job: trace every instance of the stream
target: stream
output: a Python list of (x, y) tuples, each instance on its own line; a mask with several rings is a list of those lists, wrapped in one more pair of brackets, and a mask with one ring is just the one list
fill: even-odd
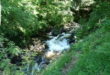
[[(59, 56), (61, 55), (59, 54), (61, 54), (65, 51), (69, 50), (71, 45), (71, 44), (75, 43), (76, 36), (75, 36), (73, 31), (71, 30), (67, 32), (63, 32), (57, 35), (53, 35), (51, 31), (47, 36), (48, 36), (48, 39), (43, 42), (43, 45), (37, 45), (34, 47), (38, 49), (36, 50), (40, 49), (38, 50), (43, 50), (42, 54), (40, 55), (35, 56), (35, 61), (34, 59), (35, 63), (31, 65), (31, 71), (30, 69), (30, 65), (28, 64), (26, 69), (25, 70), (26, 75), (35, 75), (36, 72), (40, 72), (42, 69), (46, 68), (46, 66), (52, 62), (52, 60)], [(31, 49), (35, 50), (33, 45), (32, 47), (31, 45)], [(38, 44), (39, 44), (39, 43), (37, 40)], [(42, 48), (39, 47), (42, 46)]]

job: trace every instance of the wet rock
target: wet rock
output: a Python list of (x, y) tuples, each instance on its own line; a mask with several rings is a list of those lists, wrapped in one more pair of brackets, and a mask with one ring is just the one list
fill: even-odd
[(11, 58), (11, 63), (14, 64), (19, 65), (17, 66), (22, 65), (21, 61), (22, 63), (22, 57), (20, 56), (15, 56)]
[(45, 53), (45, 58), (50, 59), (55, 58), (57, 56), (57, 52), (49, 51)]
[(41, 55), (37, 55), (36, 57), (35, 55), (35, 60), (38, 65), (42, 62), (42, 56)]
[(71, 33), (75, 32), (79, 27), (80, 29), (80, 25), (78, 23), (72, 22), (71, 23), (65, 24), (63, 30), (64, 30), (68, 33)]
[(35, 55), (35, 60), (38, 65), (45, 64), (47, 64), (48, 66), (49, 62), (49, 58), (48, 60), (45, 56), (44, 58), (44, 55), (37, 55), (36, 57)]
[(45, 43), (43, 43), (40, 39), (36, 38), (33, 38), (32, 42), (33, 40), (33, 44), (29, 46), (29, 50), (31, 50), (37, 52), (43, 52), (45, 48)]
[(69, 40), (69, 44), (74, 43), (75, 43), (75, 39), (76, 41), (75, 37), (75, 33), (71, 33), (71, 36), (68, 38), (67, 39)]

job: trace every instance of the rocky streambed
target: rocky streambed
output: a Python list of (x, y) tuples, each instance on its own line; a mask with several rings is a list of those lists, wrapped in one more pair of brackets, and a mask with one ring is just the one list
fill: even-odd
[[(43, 69), (50, 63), (51, 63), (54, 58), (55, 60), (55, 58), (60, 56), (60, 53), (61, 55), (64, 51), (69, 50), (71, 44), (74, 43), (75, 43), (76, 39), (76, 37), (74, 31), (79, 28), (79, 25), (76, 23), (73, 23), (65, 25), (63, 29), (59, 34), (55, 35), (54, 36), (55, 32), (54, 31), (50, 31), (50, 32), (46, 34), (48, 38), (46, 40), (42, 40), (39, 38), (38, 37), (32, 38), (32, 43), (33, 44), (29, 45), (29, 50), (31, 50), (38, 53), (34, 58), (36, 59), (34, 59), (35, 63), (31, 66), (31, 70), (29, 74), (28, 72), (29, 75), (34, 75), (35, 70), (36, 71), (38, 72)], [(30, 69), (28, 68), (30, 68), (29, 64), (26, 70), (27, 73)]]

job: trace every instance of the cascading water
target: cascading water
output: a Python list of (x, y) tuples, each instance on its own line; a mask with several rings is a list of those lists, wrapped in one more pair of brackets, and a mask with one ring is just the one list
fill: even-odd
[(66, 39), (72, 35), (70, 34), (63, 33), (59, 35), (55, 37), (54, 37), (51, 39), (46, 41), (46, 43), (49, 48), (48, 50), (50, 51), (54, 51), (61, 52), (64, 50), (66, 50), (70, 48), (70, 45), (68, 40), (70, 39)]
[[(39, 39), (41, 38), (35, 38), (35, 43), (32, 45), (31, 46), (29, 50), (36, 50), (34, 51), (38, 50), (38, 53), (41, 52), (42, 52), (40, 56), (39, 53), (37, 56), (36, 55), (34, 61), (32, 61), (32, 63), (27, 64), (25, 69), (22, 70), (27, 74), (25, 75), (34, 75), (42, 69), (46, 67), (46, 65), (47, 65), (51, 62), (53, 58), (56, 58), (53, 56), (59, 56), (59, 53), (60, 55), (63, 51), (68, 50), (69, 50), (71, 43), (73, 43), (77, 41), (76, 38), (76, 36), (74, 34), (75, 31), (80, 28), (80, 25), (77, 23), (73, 22), (65, 25), (64, 26), (63, 30), (60, 31), (64, 33), (62, 33), (56, 36), (57, 32), (56, 34), (54, 30), (49, 33), (48, 32), (46, 38), (48, 38), (48, 40), (44, 40), (46, 41)], [(37, 40), (37, 44), (36, 42)]]
[(46, 51), (43, 55), (34, 57), (37, 59), (35, 59), (36, 63), (32, 66), (32, 72), (28, 74), (30, 75), (34, 75), (34, 72), (37, 71), (37, 72), (41, 70), (41, 69), (45, 67), (45, 65), (48, 65), (53, 56), (57, 56), (57, 54), (61, 54), (63, 51), (68, 50), (69, 50), (70, 46), (70, 42), (73, 38), (72, 39), (69, 37), (74, 36), (70, 33), (62, 33), (56, 36), (48, 36), (52, 38), (46, 41), (45, 40), (45, 44), (49, 47), (46, 49)]

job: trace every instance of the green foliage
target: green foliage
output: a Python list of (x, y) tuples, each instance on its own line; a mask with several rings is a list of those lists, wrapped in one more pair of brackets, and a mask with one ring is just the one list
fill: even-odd
[[(85, 24), (83, 23), (84, 24), (80, 26), (82, 27), (81, 30), (79, 30), (77, 34), (79, 38), (82, 38), (87, 35), (94, 31), (98, 28), (103, 27), (101, 26), (105, 26), (105, 24), (109, 24), (110, 17), (109, 19), (110, 15), (110, 10), (109, 6), (110, 8), (110, 3), (106, 2), (98, 2), (100, 3), (94, 6), (96, 6), (93, 11), (90, 15), (89, 21), (86, 23)], [(105, 21), (109, 21), (105, 23), (104, 24)], [(105, 15), (105, 13), (106, 13), (106, 14)], [(109, 25), (108, 26), (109, 28)]]
[[(39, 34), (40, 31), (45, 31), (51, 28), (59, 29), (61, 27), (65, 24), (72, 21), (73, 19), (72, 13), (70, 10), (71, 5), (71, 1), (53, 0), (11, 0), (5, 1), (7, 0), (2, 0), (2, 25), (0, 25), (0, 67), (0, 71), (1, 71), (3, 75), (25, 75), (23, 71), (28, 68), (29, 69), (27, 73), (28, 74), (32, 73), (32, 68), (31, 68), (34, 64), (34, 59), (33, 57), (37, 55), (37, 53), (27, 50), (23, 50), (18, 47), (18, 45), (21, 46), (26, 45), (27, 41), (29, 41), (31, 36), (34, 35)], [(67, 74), (68, 75), (109, 75), (110, 73), (110, 63), (109, 65), (110, 59), (110, 31), (110, 3), (106, 1), (99, 0), (99, 1), (96, 0), (96, 4), (94, 4), (95, 9), (94, 7), (92, 14), (91, 12), (88, 22), (86, 22), (83, 18), (83, 25), (81, 25), (81, 29), (76, 32), (78, 38), (85, 38), (73, 45), (69, 52), (64, 53), (62, 56), (44, 70), (42, 71), (41, 75), (62, 75), (61, 69), (64, 68), (65, 64), (70, 62), (74, 56), (78, 56), (79, 60), (76, 65), (71, 65), (72, 69), (71, 67)], [(12, 61), (13, 57), (14, 58), (21, 56), (21, 64), (19, 67), (17, 64), (13, 64)], [(77, 55), (77, 51), (81, 51), (81, 54)], [(83, 4), (77, 3), (82, 7)], [(79, 2), (82, 0), (78, 0)], [(5, 34), (3, 35), (1, 35), (1, 34)]]
[[(12, 75), (15, 74), (16, 72), (14, 72), (14, 71), (17, 71), (17, 68), (16, 65), (15, 65), (11, 63), (11, 60), (13, 57), (15, 57), (15, 56), (19, 56), (19, 54), (21, 54), (21, 49), (19, 49), (18, 47), (14, 45), (14, 43), (9, 41), (9, 40), (3, 37), (3, 35), (0, 35), (0, 70), (2, 70), (3, 73), (3, 75)], [(13, 70), (14, 70), (14, 71)]]
[[(100, 74), (105, 75), (109, 75), (110, 73), (109, 68), (110, 70), (110, 63), (109, 65), (110, 59), (109, 61), (110, 57), (110, 46), (109, 48), (110, 42), (110, 31), (109, 33), (110, 27), (110, 7), (109, 9), (110, 4), (106, 2), (100, 3), (99, 3), (91, 14), (91, 16), (89, 20), (85, 26), (82, 26), (82, 30), (79, 31), (81, 32), (80, 35), (81, 37), (85, 37), (84, 36), (89, 34), (90, 35), (84, 38), (85, 39), (81, 41), (74, 46), (73, 47), (74, 50), (81, 50), (82, 52), (82, 56), (81, 56), (79, 61), (77, 63), (75, 67), (71, 68), (71, 69), (68, 73), (68, 75), (102, 75)], [(79, 35), (79, 32), (78, 33)], [(91, 34), (90, 33), (93, 33)]]
[[(33, 57), (38, 54), (37, 53), (29, 51), (30, 50), (24, 50), (19, 48), (19, 47), (23, 47), (24, 48), (30, 40), (31, 36), (38, 34), (39, 34), (40, 31), (44, 32), (49, 29), (52, 28), (58, 29), (64, 25), (66, 23), (68, 23), (72, 21), (73, 19), (72, 13), (70, 10), (71, 5), (71, 1), (67, 1), (51, 0), (11, 0), (5, 1), (7, 0), (3, 0), (1, 1), (2, 7), (2, 22), (0, 26), (0, 69), (3, 73), (3, 75), (24, 75), (23, 70), (26, 68), (28, 68), (28, 65), (32, 66), (34, 62), (33, 59), (34, 61)], [(23, 60), (21, 62), (17, 61), (17, 59)], [(13, 60), (18, 63), (13, 63), (12, 63)], [(16, 65), (20, 63), (21, 64), (20, 66)], [(29, 72), (31, 72), (30, 70)], [(2, 34), (4, 35), (1, 35)]]
[[(53, 1), (47, 0), (49, 1), (41, 0), (8, 0), (10, 1), (3, 0), (2, 3), (2, 25), (0, 27), (0, 32), (5, 34), (5, 36), (12, 40), (16, 42), (16, 44), (20, 45), (24, 45), (22, 44), (27, 42), (25, 41), (28, 41), (31, 36), (37, 34), (40, 30), (44, 31), (50, 27), (55, 27), (53, 26), (60, 27), (64, 24), (69, 22), (72, 21), (72, 11), (71, 13), (70, 8), (71, 4), (70, 1), (66, 1), (66, 4), (64, 1), (60, 1), (52, 0)], [(20, 42), (16, 40), (21, 40)], [(62, 14), (63, 13), (65, 14)]]
[[(11, 41), (10, 41), (6, 38), (3, 37), (3, 35), (0, 35), (0, 69), (3, 75), (20, 75), (18, 74), (22, 75), (26, 75), (23, 73), (26, 73), (22, 70), (24, 70), (29, 67), (26, 65), (30, 65), (35, 62), (33, 60), (35, 59), (33, 57), (36, 55), (37, 55), (37, 53), (29, 51), (30, 50), (23, 50), (21, 49), (17, 46)], [(14, 64), (13, 62), (14, 60)], [(20, 60), (22, 61), (19, 61)]]
[(72, 5), (73, 3), (73, 9), (78, 11), (79, 10), (86, 7), (93, 5), (95, 2), (94, 0), (73, 0)]
[[(80, 55), (78, 56), (78, 60), (76, 64), (71, 66), (71, 69), (67, 71), (66, 75), (110, 75), (110, 7), (109, 9), (110, 5), (110, 4), (106, 2), (103, 2), (96, 5), (96, 7), (91, 14), (89, 21), (84, 25), (82, 25), (82, 29), (77, 32), (76, 32), (79, 36), (77, 37), (82, 38), (83, 36), (83, 39), (80, 39), (77, 43), (73, 45), (70, 51), (70, 53), (72, 53), (70, 54), (66, 53), (71, 56), (70, 57), (64, 57), (67, 59), (72, 57), (73, 59), (72, 55), (71, 54), (76, 54), (79, 50), (80, 51)], [(46, 73), (48, 73), (47, 75), (52, 74), (50, 73), (54, 70), (56, 73), (60, 73), (57, 75), (63, 75), (61, 71), (59, 71), (59, 68), (56, 68), (51, 71), (47, 69), (46, 72), (42, 75), (46, 75), (45, 74)], [(59, 63), (57, 63), (52, 65), (52, 68), (54, 68), (54, 66), (60, 67)], [(59, 61), (57, 62), (62, 62), (62, 61), (57, 60)], [(71, 60), (68, 60), (68, 64), (70, 61)], [(66, 61), (65, 61), (62, 63), (66, 63)], [(64, 68), (64, 66), (61, 67)], [(66, 54), (64, 55), (65, 56), (66, 56)], [(61, 58), (63, 58), (62, 56)]]
[(80, 58), (80, 59), (76, 65), (76, 67), (74, 67), (71, 69), (72, 70), (67, 73), (70, 75), (80, 75), (80, 73), (84, 73), (86, 75), (94, 75), (92, 74), (97, 75), (103, 74), (104, 75), (109, 75), (110, 73), (109, 68), (110, 70), (110, 63), (109, 65), (110, 59), (109, 61), (110, 57), (110, 45), (109, 47), (110, 43), (110, 41), (109, 37), (110, 39), (110, 34), (109, 30), (104, 29), (106, 28), (102, 28), (98, 30), (84, 39), (84, 40), (78, 43), (75, 47), (76, 48), (72, 48), (76, 50), (79, 49), (82, 51), (83, 51), (83, 53), (81, 57)]

